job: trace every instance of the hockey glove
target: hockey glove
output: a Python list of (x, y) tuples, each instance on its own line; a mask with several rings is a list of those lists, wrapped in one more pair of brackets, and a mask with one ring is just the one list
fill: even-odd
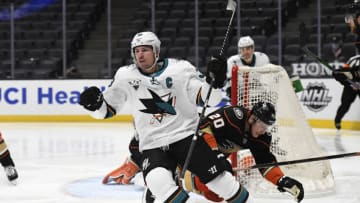
[(216, 194), (210, 190), (209, 190), (207, 186), (201, 182), (199, 178), (191, 173), (190, 171), (186, 171), (184, 179), (183, 184), (184, 189), (189, 192), (194, 192), (203, 196), (207, 199), (214, 202), (221, 202), (224, 200)]
[(213, 87), (216, 88), (221, 88), (225, 85), (227, 68), (227, 64), (226, 59), (222, 56), (212, 56), (210, 61), (207, 65), (207, 75), (206, 79), (207, 83), (211, 84), (211, 80), (214, 80)]
[(136, 173), (140, 171), (139, 167), (129, 158), (127, 158), (123, 164), (118, 168), (112, 171), (103, 178), (102, 183), (104, 184), (108, 184), (112, 182), (114, 182), (117, 184), (125, 184), (123, 185), (129, 184), (131, 180), (136, 174)]
[(94, 86), (91, 87), (83, 91), (80, 95), (80, 100), (79, 104), (83, 106), (84, 108), (89, 110), (92, 111), (98, 110), (101, 106), (103, 102), (103, 95), (100, 90), (100, 89)]
[(297, 202), (301, 202), (304, 197), (304, 190), (302, 184), (296, 180), (286, 176), (284, 176), (280, 178), (277, 184), (279, 192), (286, 192), (290, 193), (294, 197)]

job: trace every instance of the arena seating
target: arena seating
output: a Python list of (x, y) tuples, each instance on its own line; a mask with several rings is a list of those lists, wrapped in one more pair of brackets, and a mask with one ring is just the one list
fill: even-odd
[[(63, 53), (62, 49), (63, 45), (62, 38), (62, 1), (56, 1), (52, 4), (44, 5), (40, 3), (36, 4), (31, 4), (24, 6), (23, 1), (15, 1), (15, 12), (18, 6), (25, 7), (27, 6), (26, 10), (16, 11), (22, 15), (15, 19), (15, 53), (15, 78), (20, 79), (43, 78), (55, 78), (62, 75), (62, 64)], [(82, 47), (84, 42), (91, 31), (94, 27), (101, 11), (103, 5), (102, 0), (67, 0), (67, 17), (66, 48), (67, 64), (70, 64), (77, 56), (77, 51)], [(0, 78), (5, 79), (10, 77), (10, 66), (11, 68), (10, 54), (10, 19), (0, 19), (0, 57), (1, 61), (0, 66)], [(6, 8), (10, 6), (10, 2), (0, 3), (4, 13)]]
[[(61, 1), (55, 0), (53, 4), (45, 6), (37, 5), (42, 8), (15, 21), (15, 54), (16, 78), (55, 78), (62, 74), (62, 8)], [(292, 63), (305, 60), (300, 48), (305, 45), (311, 50), (317, 52), (317, 20), (315, 16), (308, 22), (297, 22), (300, 26), (292, 33), (287, 33), (282, 36), (282, 47), (278, 47), (277, 30), (277, 13), (278, 7), (277, 0), (241, 0), (240, 8), (241, 22), (240, 35), (251, 35), (255, 41), (256, 50), (265, 52), (269, 55), (271, 62), (278, 63), (277, 51), (282, 50), (282, 66), (288, 66)], [(195, 13), (193, 0), (156, 0), (156, 16), (155, 30), (162, 43), (160, 57), (175, 57), (187, 59), (194, 63), (196, 61), (194, 44), (195, 26), (194, 17)], [(327, 60), (343, 60), (356, 53), (353, 44), (355, 37), (344, 22), (345, 7), (350, 1), (332, 0), (321, 0), (323, 4), (321, 22), (323, 56)], [(100, 15), (104, 15), (106, 0), (67, 0), (67, 27), (66, 54), (68, 67), (77, 59), (79, 50), (83, 48), (88, 39), (90, 34), (96, 27)], [(201, 71), (206, 65), (209, 55), (219, 53), (230, 17), (231, 12), (225, 10), (226, 0), (198, 0), (199, 14), (199, 67)], [(151, 0), (143, 0), (133, 14), (131, 27), (122, 31), (122, 35), (115, 38), (112, 47), (112, 62), (111, 66), (113, 72), (120, 66), (132, 62), (129, 49), (130, 41), (133, 35), (138, 32), (151, 29)], [(0, 78), (8, 79), (11, 66), (10, 55), (10, 28), (9, 21), (0, 19)], [(310, 0), (282, 0), (281, 11), (283, 19), (282, 25), (285, 30), (291, 19), (295, 19), (300, 9), (306, 10)], [(237, 29), (234, 21), (229, 37), (229, 45), (225, 48), (224, 53), (229, 56), (237, 53)], [(342, 53), (336, 59), (331, 49), (335, 41), (341, 44)], [(6, 8), (11, 2), (7, 0), (0, 4), (0, 8)], [(18, 0), (16, 5), (20, 5), (22, 1)], [(107, 66), (105, 60), (103, 66)]]
[[(161, 55), (163, 56), (184, 58), (195, 62), (194, 41), (193, 42), (194, 34), (194, 1), (189, 0), (173, 1), (166, 1), (158, 0), (156, 6), (156, 18), (158, 21), (156, 24), (156, 32), (162, 42), (162, 48)], [(218, 0), (199, 0), (198, 8), (199, 8), (199, 67), (201, 70), (206, 64), (206, 60), (209, 55), (213, 53), (219, 53), (228, 24), (231, 12), (225, 10), (226, 6), (226, 1)], [(249, 35), (253, 36), (260, 51), (265, 51), (265, 47), (267, 38), (276, 32), (277, 16), (277, 3), (272, 0), (241, 0), (241, 7), (242, 24), (241, 31), (242, 35)], [(133, 28), (137, 31), (150, 30), (150, 1), (145, 1), (143, 5), (135, 12)], [(236, 46), (231, 46), (237, 44), (236, 33), (236, 29), (234, 24), (229, 36), (230, 46), (225, 48), (225, 54), (229, 55), (236, 54), (237, 50)], [(297, 8), (295, 5), (297, 0), (283, 0), (283, 15), (285, 16), (289, 13), (296, 13)], [(123, 35), (121, 41), (124, 38), (131, 39), (132, 35)], [(219, 8), (225, 8), (220, 11)]]

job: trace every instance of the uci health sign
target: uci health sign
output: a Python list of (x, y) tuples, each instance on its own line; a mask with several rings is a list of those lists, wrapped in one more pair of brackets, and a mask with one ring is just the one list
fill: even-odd
[(87, 88), (94, 85), (100, 87), (103, 91), (107, 87), (111, 80), (43, 80), (39, 81), (33, 80), (20, 80), (16, 81), (10, 80), (8, 81), (0, 81), (0, 115), (73, 115), (86, 114), (83, 110), (81, 106), (78, 105), (80, 93)]

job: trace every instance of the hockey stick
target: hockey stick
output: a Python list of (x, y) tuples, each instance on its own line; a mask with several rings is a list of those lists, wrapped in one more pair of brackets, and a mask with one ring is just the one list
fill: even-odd
[[(323, 65), (331, 71), (334, 71), (334, 68), (328, 63), (323, 60), (318, 56), (316, 55), (312, 52), (305, 46), (302, 49), (307, 55), (317, 60), (319, 63)], [(360, 84), (351, 80), (348, 78), (346, 81), (353, 86), (359, 90), (360, 88)]]
[(311, 158), (301, 159), (289, 161), (277, 162), (271, 163), (257, 164), (247, 168), (233, 168), (234, 171), (245, 170), (253, 169), (264, 168), (275, 166), (279, 166), (295, 164), (311, 162), (316, 161), (326, 160), (333, 159), (349, 157), (356, 156), (360, 156), (360, 152), (353, 152), (351, 153), (347, 153), (334, 155), (315, 157)]
[[(180, 180), (182, 181), (191, 159), (198, 137), (199, 130), (200, 126), (200, 122), (204, 117), (206, 109), (208, 105), (209, 100), (212, 90), (214, 82), (213, 75), (211, 75), (211, 80), (209, 89), (207, 93), (200, 117), (196, 130), (194, 134), (185, 160), (180, 175)], [(228, 40), (228, 36), (236, 9), (236, 2), (233, 0), (228, 0), (226, 10), (230, 10), (233, 12), (232, 13), (226, 32), (219, 55), (223, 56), (224, 49), (226, 45)]]
[(328, 63), (323, 60), (318, 56), (312, 52), (311, 52), (305, 45), (302, 49), (307, 55), (315, 59), (321, 64), (322, 64), (327, 68), (332, 71), (335, 69)]

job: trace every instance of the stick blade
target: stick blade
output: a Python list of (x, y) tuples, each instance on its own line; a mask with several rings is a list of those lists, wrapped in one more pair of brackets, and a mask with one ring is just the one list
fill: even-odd
[(235, 11), (236, 9), (236, 5), (237, 5), (235, 1), (233, 0), (228, 0), (227, 6), (226, 9), (227, 10)]

